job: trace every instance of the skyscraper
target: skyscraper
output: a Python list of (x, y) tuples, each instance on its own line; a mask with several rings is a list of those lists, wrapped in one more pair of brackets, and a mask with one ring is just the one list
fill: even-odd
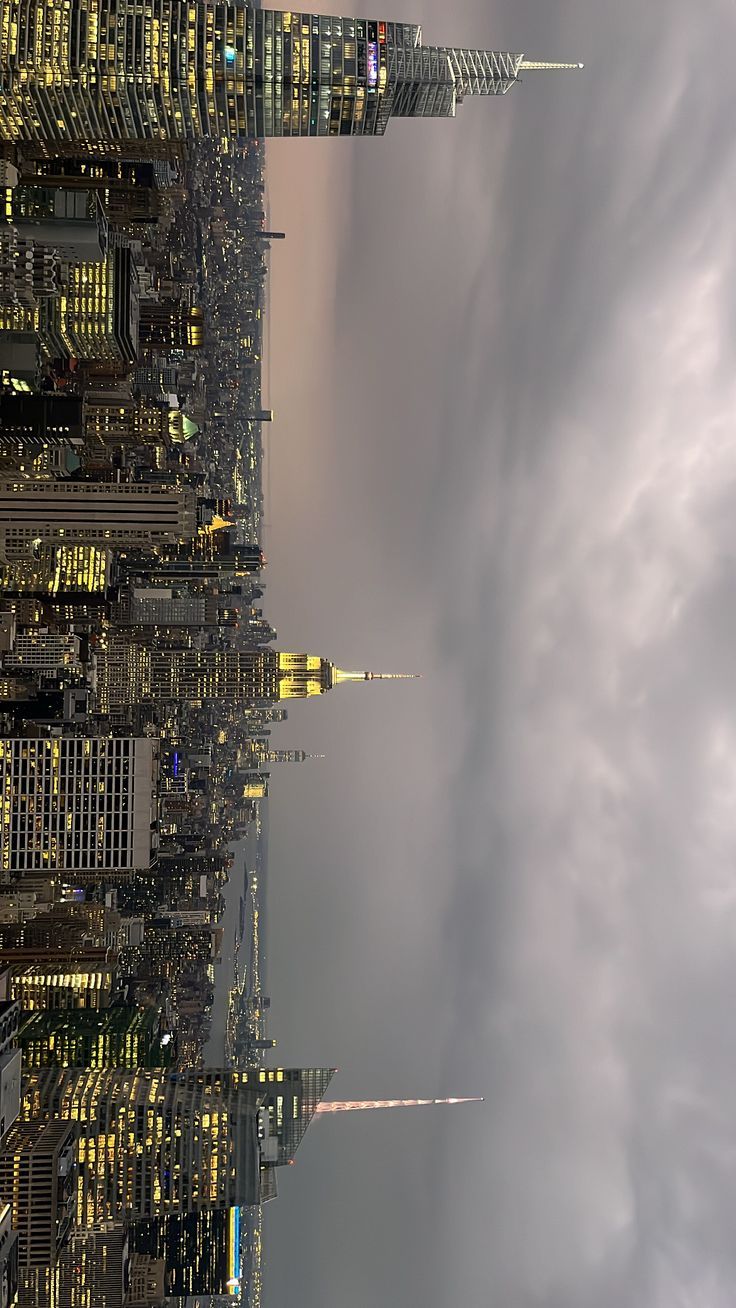
[(421, 29), (413, 24), (253, 8), (240, 3), (219, 4), (209, 0), (140, 0), (134, 5), (110, 6), (103, 0), (66, 0), (49, 8), (47, 0), (0, 0), (0, 135), (9, 140), (42, 139), (61, 142), (186, 139), (210, 135), (233, 138), (281, 136), (381, 136), (392, 117), (451, 117), (465, 96), (505, 94), (526, 70), (578, 67), (574, 65), (540, 63), (513, 53), (423, 44)]
[(6, 478), (0, 481), (0, 559), (29, 556), (41, 542), (67, 545), (77, 542), (87, 542), (104, 547), (177, 541), (196, 535), (196, 497), (192, 490), (145, 482), (110, 484), (100, 482), (44, 481)]
[(79, 1131), (78, 1156), (77, 1220), (81, 1226), (114, 1220), (152, 1217), (259, 1203), (273, 1168), (290, 1160), (332, 1076), (332, 1069), (206, 1070), (178, 1073), (159, 1070), (48, 1068), (27, 1074), (21, 1116), (28, 1122), (49, 1120), (74, 1121)]
[(246, 700), (257, 704), (319, 695), (341, 683), (389, 678), (403, 675), (343, 671), (326, 659), (306, 654), (282, 652), (267, 648), (244, 650), (196, 649), (158, 651), (121, 641), (112, 641), (108, 647), (99, 651), (97, 658), (97, 706), (100, 713), (108, 713), (132, 704), (166, 701)]

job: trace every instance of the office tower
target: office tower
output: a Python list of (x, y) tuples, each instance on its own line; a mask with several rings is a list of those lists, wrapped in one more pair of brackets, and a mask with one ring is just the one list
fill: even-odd
[(17, 1121), (8, 1134), (0, 1151), (0, 1202), (11, 1204), (13, 1226), (19, 1233), (19, 1262), (22, 1267), (52, 1267), (69, 1232), (74, 1216), (76, 1153), (75, 1127), (71, 1121), (26, 1121)]
[(128, 705), (152, 702), (225, 700), (264, 703), (319, 695), (341, 683), (396, 678), (404, 674), (376, 674), (369, 672), (346, 672), (319, 656), (275, 651), (269, 648), (245, 650), (196, 649), (157, 651), (113, 639), (107, 648), (99, 652), (97, 659), (97, 710), (104, 714)]
[(96, 142), (201, 137), (258, 138), (274, 136), (382, 136), (391, 117), (451, 117), (465, 96), (504, 94), (526, 71), (579, 65), (541, 64), (514, 53), (424, 45), (420, 28), (414, 24), (257, 9), (236, 2), (223, 6), (204, 0), (183, 7), (172, 0), (142, 0), (135, 12), (111, 10), (100, 0), (71, 0), (55, 25), (46, 24), (44, 0), (2, 0), (0, 7), (4, 77), (0, 98), (0, 132), (5, 139)]
[[(95, 954), (103, 956), (97, 961), (84, 961), (76, 950), (76, 957), (67, 956), (53, 964), (25, 963), (11, 968), (8, 979), (8, 991), (11, 998), (18, 1001), (24, 1010), (31, 1012), (39, 1010), (97, 1010), (106, 1008), (110, 1004), (117, 985), (117, 972), (115, 963), (110, 960), (111, 951), (96, 949)], [(109, 961), (105, 963), (105, 954)]]
[(170, 434), (171, 417), (175, 414), (174, 425), (179, 422), (179, 411), (170, 410), (168, 404), (144, 398), (133, 399), (129, 385), (106, 392), (99, 388), (85, 394), (84, 431), (89, 444), (100, 442), (106, 445), (155, 443), (166, 440)]
[(197, 306), (190, 306), (178, 300), (166, 298), (159, 300), (141, 300), (139, 339), (141, 347), (157, 350), (179, 349), (183, 350), (200, 349), (204, 343), (203, 310)]
[(103, 1009), (75, 1009), (31, 1012), (24, 1020), (19, 1036), (25, 1070), (55, 1066), (95, 1068), (114, 1067), (125, 1069), (166, 1067), (170, 1065), (175, 1051), (175, 1044), (172, 1033), (163, 1028), (161, 1008), (116, 1004)]
[(139, 1218), (256, 1203), (259, 1198), (259, 1159), (257, 1111), (261, 1095), (241, 1073), (211, 1069), (193, 1072), (101, 1070), (48, 1068), (29, 1072), (24, 1085), (23, 1114), (28, 1121), (48, 1119), (74, 1120), (79, 1130), (79, 1177), (77, 1189), (77, 1218), (79, 1225), (92, 1225), (102, 1221)]
[(149, 867), (152, 848), (152, 826), (156, 818), (158, 763), (158, 744), (150, 739), (61, 737), (41, 739), (0, 738), (0, 793), (4, 801), (0, 818), (0, 880), (15, 880), (26, 871), (64, 874), (87, 880), (105, 874)]
[(84, 542), (107, 548), (139, 544), (146, 547), (159, 542), (173, 542), (196, 535), (196, 496), (191, 490), (149, 482), (113, 484), (97, 482), (37, 481), (7, 478), (0, 479), (0, 559), (31, 556), (37, 544), (69, 545)]
[(163, 1301), (166, 1293), (165, 1278), (165, 1262), (161, 1259), (149, 1258), (142, 1254), (134, 1253), (130, 1260), (128, 1275), (128, 1291), (124, 1302), (126, 1308), (159, 1308)]
[[(133, 1308), (127, 1295), (130, 1267), (129, 1230), (124, 1222), (106, 1222), (93, 1229), (72, 1229), (54, 1268), (35, 1268), (21, 1271), (21, 1285), (18, 1308)], [(160, 1302), (148, 1300), (148, 1308), (160, 1308)]]

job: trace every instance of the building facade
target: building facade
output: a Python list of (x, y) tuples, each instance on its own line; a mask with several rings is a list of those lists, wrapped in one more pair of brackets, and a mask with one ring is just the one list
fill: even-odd
[(13, 881), (26, 872), (64, 873), (68, 876), (92, 876), (150, 866), (153, 828), (157, 810), (158, 743), (146, 738), (44, 738), (7, 737), (0, 740), (0, 881)]
[(0, 1201), (11, 1205), (13, 1226), (19, 1236), (19, 1263), (27, 1267), (53, 1267), (73, 1223), (75, 1184), (75, 1128), (71, 1121), (37, 1121), (17, 1121), (8, 1134), (0, 1151)]
[(19, 1038), (25, 1070), (52, 1066), (96, 1068), (115, 1067), (129, 1069), (169, 1066), (175, 1046), (171, 1034), (162, 1030), (162, 1017), (160, 1009), (117, 1004), (104, 1009), (86, 1009), (39, 1011), (30, 1014), (25, 1018)]
[(259, 1163), (257, 1111), (261, 1096), (239, 1073), (212, 1069), (185, 1073), (145, 1070), (50, 1068), (27, 1074), (22, 1112), (28, 1121), (51, 1119), (74, 1120), (80, 1132), (78, 1146), (79, 1172), (76, 1203), (78, 1225), (87, 1226), (103, 1221), (142, 1218), (259, 1202)]
[(0, 558), (28, 557), (43, 542), (66, 546), (83, 541), (104, 548), (137, 543), (146, 546), (160, 542), (175, 542), (197, 534), (196, 495), (188, 489), (143, 482), (118, 485), (98, 482), (45, 481), (5, 478), (0, 480)]
[(112, 952), (98, 949), (94, 952), (101, 957), (94, 961), (66, 957), (63, 962), (44, 964), (34, 963), (17, 964), (9, 970), (8, 993), (28, 1012), (44, 1010), (104, 1009), (110, 1004), (117, 987), (117, 970), (112, 962), (105, 962), (105, 954)]

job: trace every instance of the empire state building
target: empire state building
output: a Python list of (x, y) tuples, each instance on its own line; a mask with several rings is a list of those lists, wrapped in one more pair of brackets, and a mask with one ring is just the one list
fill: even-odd
[(420, 27), (409, 23), (252, 8), (243, 4), (191, 0), (0, 0), (0, 140), (90, 143), (183, 140), (212, 136), (222, 139), (307, 136), (382, 136), (392, 117), (451, 117), (466, 96), (504, 95), (527, 72), (581, 67), (577, 64), (539, 62), (519, 53), (424, 44)]
[(96, 700), (98, 712), (113, 713), (131, 705), (158, 702), (240, 701), (263, 706), (289, 699), (299, 699), (320, 695), (342, 683), (383, 679), (411, 679), (411, 674), (390, 674), (344, 671), (328, 660), (315, 655), (277, 651), (268, 647), (241, 650), (199, 649), (157, 651), (132, 643), (115, 640), (97, 653)]

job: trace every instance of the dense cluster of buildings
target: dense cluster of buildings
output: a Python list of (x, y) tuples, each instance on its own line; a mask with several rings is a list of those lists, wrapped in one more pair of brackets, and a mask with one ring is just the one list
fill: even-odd
[[(273, 748), (270, 736), (292, 698), (320, 694), (347, 677), (324, 658), (280, 652), (262, 608), (261, 424), (271, 417), (260, 396), (263, 290), (271, 234), (264, 230), (262, 162), (258, 149), (226, 150), (204, 142), (194, 152), (175, 146), (166, 157), (105, 159), (84, 148), (60, 156), (16, 147), (2, 165), (5, 259), (0, 258), (0, 1278), (9, 1304), (56, 1308), (130, 1308), (220, 1295), (257, 1300), (260, 1205), (276, 1193), (276, 1169), (291, 1160), (332, 1071), (265, 1067), (267, 998), (260, 991), (257, 962), (232, 991), (227, 1052), (218, 1068), (203, 1068), (224, 941), (224, 892), (232, 872), (232, 843), (258, 827), (273, 764), (302, 759), (304, 753)], [(244, 889), (252, 900), (240, 926), (257, 931), (259, 900), (255, 871)]]

